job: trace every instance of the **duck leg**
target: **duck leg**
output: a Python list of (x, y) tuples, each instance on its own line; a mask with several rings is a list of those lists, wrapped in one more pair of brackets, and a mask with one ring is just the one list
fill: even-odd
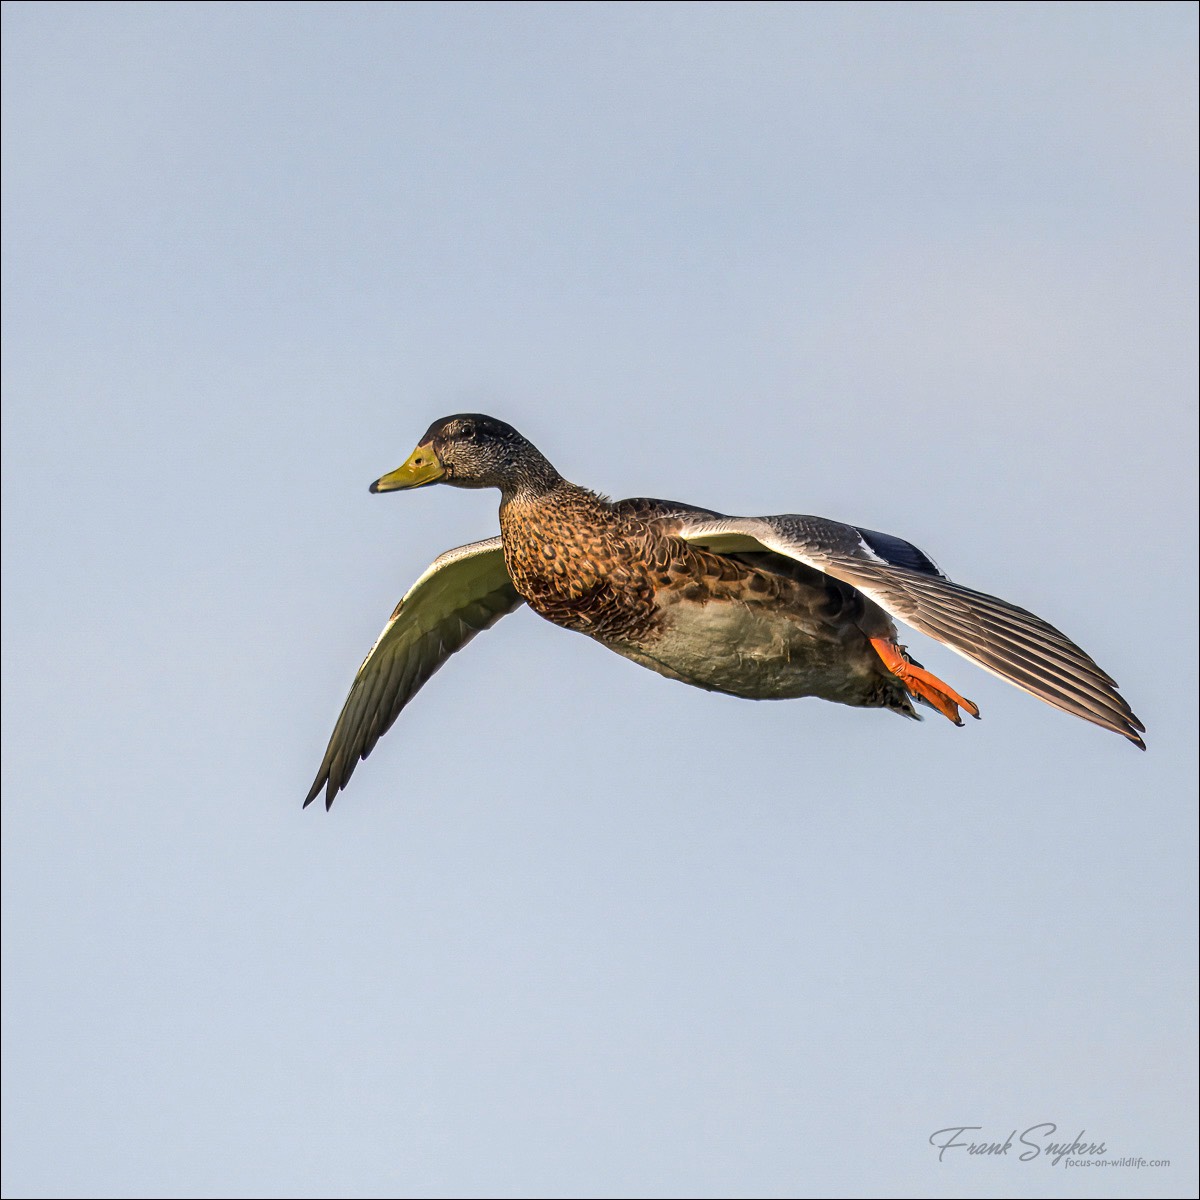
[(939, 712), (958, 726), (963, 725), (958, 708), (964, 709), (973, 717), (979, 719), (979, 711), (977, 705), (963, 697), (931, 673), (909, 660), (902, 647), (892, 640), (883, 638), (871, 638), (871, 644), (888, 670), (900, 680), (911, 694), (925, 700)]

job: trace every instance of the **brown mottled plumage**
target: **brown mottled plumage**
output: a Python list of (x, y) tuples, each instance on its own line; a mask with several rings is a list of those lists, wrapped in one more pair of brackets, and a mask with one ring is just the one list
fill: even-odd
[(758, 700), (813, 696), (859, 707), (883, 707), (916, 718), (915, 699), (961, 724), (960, 707), (978, 717), (977, 708), (911, 660), (897, 641), (894, 615), (1053, 706), (1115, 731), (1144, 749), (1140, 724), (1105, 673), (1059, 631), (1025, 610), (950, 582), (921, 550), (895, 537), (811, 516), (732, 518), (688, 505), (643, 498), (611, 502), (564, 479), (529, 442), (505, 423), (474, 413), (435, 421), (405, 465), (371, 485), (376, 492), (440, 483), (501, 489), (500, 536), (443, 554), (403, 598), (357, 675), (305, 804), (325, 790), (327, 807), (415, 692), (452, 652), (523, 602), (553, 624), (586, 634), (622, 655), (665, 676), (703, 688)]

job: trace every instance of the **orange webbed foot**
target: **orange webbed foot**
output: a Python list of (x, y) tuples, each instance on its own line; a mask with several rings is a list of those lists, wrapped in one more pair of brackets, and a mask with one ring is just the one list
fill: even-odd
[(909, 660), (902, 649), (897, 643), (881, 638), (871, 638), (871, 643), (888, 670), (900, 680), (911, 694), (925, 700), (939, 712), (958, 726), (963, 724), (959, 711), (960, 706), (974, 718), (979, 719), (979, 709), (974, 703), (963, 697), (931, 673)]

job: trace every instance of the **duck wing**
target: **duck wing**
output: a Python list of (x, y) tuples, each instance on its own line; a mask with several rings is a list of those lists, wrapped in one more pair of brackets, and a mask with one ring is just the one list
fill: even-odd
[(303, 805), (308, 806), (324, 789), (326, 808), (347, 784), (360, 759), (365, 759), (411, 698), (455, 651), (523, 603), (507, 572), (500, 536), (452, 549), (437, 558), (402, 598), (358, 671), (334, 729), (319, 770)]
[(891, 615), (935, 639), (976, 664), (1055, 707), (1118, 733), (1144, 750), (1143, 725), (1117, 690), (1115, 681), (1063, 633), (1035, 615), (1005, 601), (951, 582), (925, 553), (903, 539), (817, 517), (791, 514), (752, 518), (709, 516), (690, 512), (679, 506), (666, 513), (679, 523), (675, 535), (719, 554), (766, 550), (807, 565), (856, 588)]

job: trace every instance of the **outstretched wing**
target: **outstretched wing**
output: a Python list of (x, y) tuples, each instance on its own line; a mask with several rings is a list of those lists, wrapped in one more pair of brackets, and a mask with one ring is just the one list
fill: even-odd
[(509, 577), (499, 536), (448, 551), (437, 558), (404, 596), (359, 669), (335, 727), (319, 770), (305, 801), (307, 807), (324, 789), (327, 809), (338, 792), (346, 786), (360, 759), (365, 759), (407, 703), (442, 664), (473, 637), (524, 602)]
[(1117, 691), (1115, 682), (1083, 651), (1058, 630), (1025, 609), (951, 582), (923, 552), (901, 539), (816, 517), (788, 515), (754, 518), (708, 518), (679, 513), (679, 536), (721, 554), (767, 550), (803, 563), (856, 588), (897, 619), (938, 640), (976, 664), (1059, 709), (1116, 732), (1145, 750), (1143, 725)]

